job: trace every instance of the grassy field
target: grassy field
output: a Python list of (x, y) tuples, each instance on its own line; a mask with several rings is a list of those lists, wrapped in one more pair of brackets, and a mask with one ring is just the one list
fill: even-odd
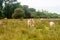
[[(39, 19), (34, 19), (35, 23), (35, 26), (34, 27), (30, 27), (30, 29), (27, 25), (27, 19), (19, 20), (21, 19), (2, 19), (2, 20), (4, 23), (4, 25), (0, 25), (0, 40), (60, 40), (60, 20), (58, 19), (51, 19), (47, 20), (49, 19), (43, 20), (41, 23)], [(49, 25), (50, 20), (51, 21), (54, 21), (55, 23), (55, 28), (51, 29)]]

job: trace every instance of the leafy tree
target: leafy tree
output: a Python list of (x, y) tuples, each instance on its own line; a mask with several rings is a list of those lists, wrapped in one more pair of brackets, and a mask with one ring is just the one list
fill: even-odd
[(2, 7), (3, 1), (4, 0), (0, 0), (0, 19), (4, 17), (3, 10), (3, 5)]
[[(42, 10), (42, 12), (41, 11), (36, 11), (34, 8), (29, 8), (28, 5), (23, 5), (24, 6), (20, 5), (20, 3), (17, 2), (17, 0), (0, 0), (0, 18), (6, 17), (6, 18), (12, 18), (12, 15), (13, 15), (13, 17), (17, 18), (16, 17), (19, 18), (23, 16), (24, 18), (60, 18), (60, 15), (55, 13), (49, 13), (48, 11), (45, 10)], [(18, 13), (17, 11), (16, 12), (14, 10), (16, 10), (17, 7), (19, 10), (18, 11), (20, 10), (20, 11), (23, 10), (22, 12), (24, 11), (24, 13), (22, 13), (23, 15), (22, 16), (20, 12)], [(2, 6), (3, 2), (5, 6)], [(17, 14), (18, 16), (16, 16)], [(18, 14), (20, 14), (18, 15)], [(20, 15), (20, 16), (19, 16)], [(24, 15), (24, 16), (23, 16)]]
[(24, 5), (22, 6), (25, 12), (25, 18), (30, 18), (31, 16), (31, 14), (27, 5)]
[(2, 10), (0, 8), (0, 19), (4, 18), (4, 15)]
[(31, 12), (31, 18), (36, 18), (36, 12)]
[(35, 12), (37, 11), (33, 8), (29, 8), (29, 11), (31, 12)]
[(3, 1), (4, 0), (0, 0), (0, 9), (4, 8), (2, 7)]
[(17, 0), (4, 0), (4, 2), (3, 2), (5, 5), (4, 9), (3, 9), (5, 17), (10, 18), (12, 18), (12, 14), (16, 8), (20, 7), (20, 3), (17, 2)]
[(16, 8), (14, 11), (13, 15), (12, 13), (12, 18), (17, 18), (15, 19), (20, 18), (24, 18), (25, 17), (24, 10), (21, 8)]
[(20, 7), (20, 3), (16, 3), (12, 4), (6, 4), (5, 8), (4, 6), (4, 11), (5, 17), (10, 18), (12, 18), (12, 14), (16, 8)]
[(39, 11), (36, 12), (36, 17), (39, 18), (40, 18), (41, 14), (41, 12)]

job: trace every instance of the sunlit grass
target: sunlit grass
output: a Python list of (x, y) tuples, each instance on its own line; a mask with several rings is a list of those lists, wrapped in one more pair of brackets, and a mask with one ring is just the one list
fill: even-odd
[(5, 26), (4, 28), (1, 24), (0, 27), (0, 40), (60, 40), (60, 20), (53, 20), (55, 23), (56, 24), (54, 29), (51, 29), (49, 25), (50, 20), (45, 20), (41, 22), (40, 21), (39, 19), (34, 19), (35, 23), (35, 25), (36, 26), (32, 27), (29, 28), (27, 24), (27, 19), (19, 20), (21, 19), (3, 19), (1, 20), (5, 23), (4, 27)]

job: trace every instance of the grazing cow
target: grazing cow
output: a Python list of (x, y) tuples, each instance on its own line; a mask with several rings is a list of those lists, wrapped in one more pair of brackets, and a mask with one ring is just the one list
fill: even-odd
[(28, 19), (28, 26), (30, 27), (34, 26), (34, 20), (32, 19)]
[(55, 23), (51, 21), (50, 23), (50, 27), (53, 28), (55, 27)]

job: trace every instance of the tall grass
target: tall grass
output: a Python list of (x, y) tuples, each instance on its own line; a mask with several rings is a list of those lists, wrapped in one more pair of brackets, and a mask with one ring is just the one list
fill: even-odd
[(40, 21), (39, 19), (34, 19), (35, 23), (35, 26), (33, 27), (28, 27), (27, 23), (27, 19), (19, 20), (21, 19), (2, 19), (2, 21), (6, 24), (4, 26), (6, 27), (4, 27), (0, 25), (0, 40), (60, 40), (60, 20), (53, 20), (55, 19), (51, 20), (55, 22), (55, 24), (56, 24), (54, 29), (51, 29), (49, 25), (50, 20), (47, 20), (47, 19), (41, 22)]

